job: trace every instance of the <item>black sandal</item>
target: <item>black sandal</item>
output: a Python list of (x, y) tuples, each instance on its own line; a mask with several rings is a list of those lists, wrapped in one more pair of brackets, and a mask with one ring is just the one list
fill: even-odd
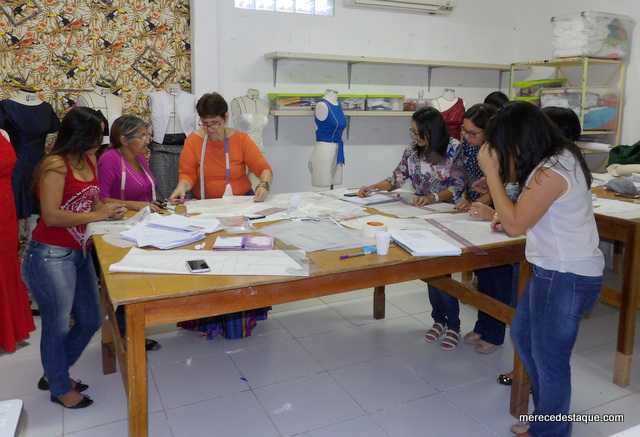
[[(512, 384), (512, 378), (509, 377), (505, 374), (500, 374), (498, 378), (497, 377), (497, 382), (502, 385), (511, 386)], [(529, 392), (532, 393), (533, 393), (532, 388), (531, 386)]]
[(148, 351), (155, 351), (161, 349), (161, 345), (156, 341), (151, 339), (146, 339), (145, 348)]
[(511, 386), (512, 384), (512, 379), (505, 374), (500, 374), (498, 378), (497, 377), (497, 382), (502, 385)]
[(59, 404), (66, 408), (71, 409), (79, 409), (87, 407), (93, 404), (94, 401), (88, 396), (84, 394), (83, 398), (79, 402), (72, 406), (67, 406), (58, 398), (52, 395), (51, 394), (50, 400), (51, 398), (51, 402)]
[[(82, 383), (82, 381), (80, 380), (75, 380), (75, 385), (72, 384), (74, 389), (75, 389), (79, 392), (84, 392), (90, 387), (86, 384)], [(37, 388), (44, 391), (49, 390), (50, 386), (48, 380), (46, 380), (44, 376), (38, 381)]]

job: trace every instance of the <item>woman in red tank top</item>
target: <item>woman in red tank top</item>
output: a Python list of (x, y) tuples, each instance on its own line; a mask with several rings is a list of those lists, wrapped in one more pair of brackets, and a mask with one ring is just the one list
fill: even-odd
[[(38, 389), (51, 391), (51, 401), (67, 408), (84, 408), (94, 403), (89, 397), (80, 393), (89, 387), (70, 378), (69, 369), (77, 360), (96, 331), (100, 328), (102, 319), (97, 279), (90, 252), (83, 250), (84, 232), (88, 223), (112, 217), (121, 218), (126, 209), (122, 204), (114, 203), (105, 204), (100, 201), (95, 154), (102, 140), (103, 120), (99, 112), (83, 106), (72, 110), (63, 118), (52, 152), (37, 165), (34, 178), (41, 209), (41, 216), (25, 251), (21, 274), (37, 302), (41, 313), (42, 331), (40, 348), (44, 374), (38, 383)], [(71, 317), (74, 323), (70, 328)]]

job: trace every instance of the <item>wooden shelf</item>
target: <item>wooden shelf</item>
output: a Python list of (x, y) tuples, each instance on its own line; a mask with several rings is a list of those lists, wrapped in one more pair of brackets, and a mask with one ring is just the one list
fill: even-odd
[(273, 83), (275, 88), (277, 81), (277, 65), (280, 60), (325, 62), (342, 63), (347, 64), (348, 85), (349, 89), (351, 84), (352, 66), (356, 64), (391, 65), (402, 66), (428, 67), (428, 89), (430, 90), (432, 68), (447, 68), (466, 69), (498, 71), (500, 76), (501, 83), (502, 74), (510, 70), (510, 64), (476, 63), (472, 62), (442, 61), (413, 59), (359, 56), (320, 54), (293, 52), (276, 51), (263, 54), (265, 59), (271, 59), (273, 63)]

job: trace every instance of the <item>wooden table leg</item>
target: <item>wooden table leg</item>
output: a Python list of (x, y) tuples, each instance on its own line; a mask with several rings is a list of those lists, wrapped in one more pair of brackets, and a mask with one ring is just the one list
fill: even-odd
[(373, 311), (373, 315), (375, 319), (385, 319), (385, 311), (386, 307), (385, 298), (385, 286), (378, 286), (374, 288)]
[(108, 310), (110, 303), (107, 296), (108, 294), (102, 271), (100, 273), (100, 288), (103, 319), (103, 323), (101, 332), (102, 340), (102, 358), (103, 374), (116, 373), (116, 360), (115, 347), (113, 333), (113, 323), (117, 322), (109, 315), (114, 313)]
[(129, 437), (148, 437), (148, 410), (147, 387), (147, 370), (145, 340), (145, 324), (144, 303), (126, 305), (126, 362), (127, 380), (126, 386), (128, 402)]
[(631, 231), (625, 247), (624, 261), (623, 266), (623, 278), (621, 302), (618, 332), (617, 350), (615, 360), (613, 382), (620, 387), (626, 387), (630, 384), (632, 359), (633, 353), (636, 322), (636, 306), (640, 276), (640, 257), (635, 256), (636, 252), (640, 246), (640, 231), (638, 231), (638, 227), (634, 226)]

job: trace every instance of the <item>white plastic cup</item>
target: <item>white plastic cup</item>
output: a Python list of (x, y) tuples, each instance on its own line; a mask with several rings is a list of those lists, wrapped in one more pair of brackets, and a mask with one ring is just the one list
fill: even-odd
[(291, 205), (291, 209), (292, 211), (296, 211), (300, 204), (301, 200), (301, 196), (296, 194), (292, 195), (291, 196), (290, 201)]
[(390, 243), (391, 237), (391, 233), (387, 231), (376, 231), (375, 234), (377, 253), (378, 254), (383, 256), (388, 254)]

